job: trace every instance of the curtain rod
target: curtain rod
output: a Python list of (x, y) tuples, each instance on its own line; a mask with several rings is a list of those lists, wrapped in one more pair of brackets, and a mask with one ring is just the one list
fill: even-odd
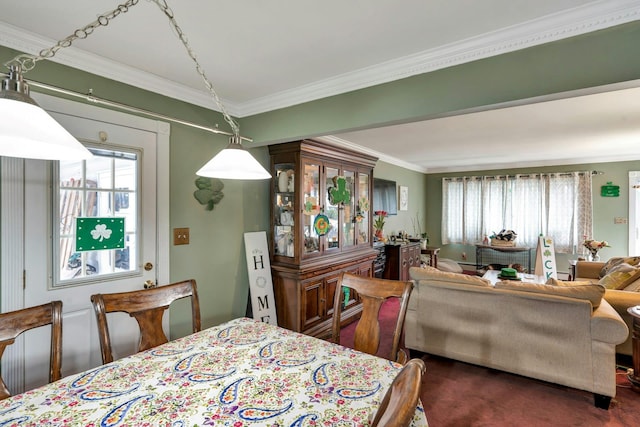
[[(233, 133), (223, 131), (217, 128), (200, 125), (196, 123), (168, 116), (143, 109), (97, 97), (92, 94), (92, 89), (89, 90), (89, 94), (84, 94), (61, 88), (32, 80), (26, 81), (30, 86), (39, 88), (58, 93), (83, 99), (92, 103), (113, 107), (121, 110), (144, 115), (154, 118), (171, 122), (206, 131), (217, 134), (233, 137)], [(248, 142), (253, 142), (252, 138), (245, 137), (241, 136), (241, 139)], [(5, 72), (0, 74), (6, 76)]]
[[(547, 175), (553, 174), (563, 176), (567, 176), (572, 174), (572, 172), (547, 172), (549, 173), (529, 174), (507, 175), (499, 175), (493, 176), (489, 175), (481, 176), (467, 176), (448, 178), (446, 177), (442, 180), (449, 181), (461, 180), (470, 179), (479, 179), (483, 178), (494, 179), (503, 179), (519, 177), (524, 177), (524, 178), (536, 176)], [(594, 171), (590, 171), (591, 175), (602, 175), (605, 173), (601, 171), (592, 170)], [(575, 171), (579, 174), (589, 173), (589, 171)]]

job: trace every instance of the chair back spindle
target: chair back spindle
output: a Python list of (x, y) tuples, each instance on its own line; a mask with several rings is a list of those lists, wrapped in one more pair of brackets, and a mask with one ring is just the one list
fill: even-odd
[[(32, 307), (0, 314), (0, 359), (8, 346), (13, 344), (18, 336), (27, 331), (36, 328), (51, 325), (51, 342), (50, 355), (49, 382), (53, 382), (61, 379), (62, 347), (62, 301), (52, 301), (52, 302)], [(11, 395), (3, 379), (0, 376), (0, 400), (10, 397)]]
[(413, 286), (413, 282), (407, 282), (361, 276), (345, 272), (340, 276), (335, 292), (333, 309), (332, 330), (332, 341), (339, 344), (340, 340), (342, 301), (342, 286), (355, 290), (362, 303), (362, 313), (354, 332), (354, 348), (359, 351), (375, 355), (380, 345), (380, 328), (379, 315), (382, 304), (389, 298), (400, 298), (400, 307), (394, 329), (391, 351), (387, 358), (394, 361), (404, 364), (408, 358), (401, 348), (401, 341), (408, 302)]
[(173, 301), (184, 298), (190, 297), (192, 310), (192, 329), (194, 333), (201, 330), (201, 324), (199, 302), (195, 280), (193, 279), (143, 290), (108, 294), (97, 294), (90, 296), (96, 315), (103, 363), (113, 362), (113, 349), (106, 314), (114, 312), (124, 312), (136, 319), (140, 330), (140, 342), (137, 351), (143, 351), (168, 342), (162, 327), (162, 320), (164, 313)]

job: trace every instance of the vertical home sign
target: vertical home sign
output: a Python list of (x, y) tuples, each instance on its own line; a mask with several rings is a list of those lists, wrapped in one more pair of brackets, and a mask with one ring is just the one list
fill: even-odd
[(267, 243), (266, 232), (263, 231), (259, 232), (244, 233), (245, 248), (248, 272), (253, 318), (269, 324), (277, 325), (277, 321), (269, 255)]

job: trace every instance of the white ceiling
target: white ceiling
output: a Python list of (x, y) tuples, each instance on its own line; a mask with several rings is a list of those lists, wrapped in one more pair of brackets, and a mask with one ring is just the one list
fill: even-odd
[[(242, 117), (313, 100), (619, 24), (640, 19), (640, 0), (485, 0), (481, 2), (465, 0), (245, 0), (241, 1), (171, 0), (176, 19), (231, 115)], [(502, 106), (495, 110), (455, 115), (416, 123), (329, 136), (325, 139), (374, 153), (383, 160), (425, 172), (474, 170), (504, 167), (639, 159), (640, 150), (634, 149), (640, 138), (640, 103), (637, 88), (557, 100), (536, 100), (532, 105)], [(99, 28), (86, 40), (78, 40), (70, 47), (61, 51), (51, 60), (209, 108), (216, 109), (186, 52), (163, 14), (152, 1), (141, 1), (103, 28)], [(32, 54), (52, 45), (126, 0), (0, 0), (0, 44)], [(108, 99), (108, 93), (95, 95)]]

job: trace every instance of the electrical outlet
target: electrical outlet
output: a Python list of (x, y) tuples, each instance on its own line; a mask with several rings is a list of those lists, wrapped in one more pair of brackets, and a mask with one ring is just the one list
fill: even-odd
[(189, 244), (189, 228), (174, 228), (174, 245), (182, 245)]

